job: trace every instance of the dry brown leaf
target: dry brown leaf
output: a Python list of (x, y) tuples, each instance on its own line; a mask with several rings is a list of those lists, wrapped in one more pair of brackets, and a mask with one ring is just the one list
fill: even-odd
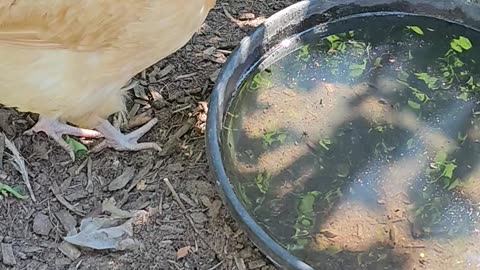
[(128, 123), (127, 127), (130, 129), (132, 129), (143, 125), (147, 123), (151, 120), (153, 119), (151, 110), (149, 110), (147, 111), (142, 113), (134, 116)]
[(187, 256), (191, 250), (193, 248), (190, 246), (185, 246), (187, 247), (180, 248), (177, 252), (177, 260), (178, 260)]

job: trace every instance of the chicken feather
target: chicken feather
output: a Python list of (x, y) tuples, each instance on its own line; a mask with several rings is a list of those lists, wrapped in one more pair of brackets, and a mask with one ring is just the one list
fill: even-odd
[(84, 0), (80, 1), (60, 0), (3, 0), (0, 4), (0, 103), (6, 106), (36, 113), (49, 118), (72, 123), (84, 128), (95, 128), (110, 115), (119, 111), (125, 110), (124, 95), (120, 90), (133, 76), (184, 46), (202, 24), (211, 8), (215, 5), (215, 0)]

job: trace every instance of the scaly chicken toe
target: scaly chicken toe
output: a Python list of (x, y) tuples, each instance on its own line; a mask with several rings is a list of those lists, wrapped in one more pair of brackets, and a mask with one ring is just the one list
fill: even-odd
[(99, 138), (104, 136), (97, 131), (85, 129), (80, 128), (68, 125), (60, 122), (56, 119), (44, 116), (40, 116), (38, 122), (30, 129), (23, 133), (27, 135), (31, 135), (35, 132), (36, 133), (43, 132), (53, 139), (63, 148), (67, 151), (72, 159), (75, 158), (73, 149), (63, 140), (62, 135), (70, 135), (79, 137), (92, 138)]
[(91, 150), (91, 152), (99, 152), (105, 148), (110, 147), (118, 151), (136, 151), (150, 149), (154, 149), (158, 151), (162, 150), (158, 144), (154, 143), (138, 143), (137, 141), (155, 125), (159, 121), (154, 118), (146, 124), (138, 129), (128, 134), (123, 134), (109, 122), (106, 120), (102, 120), (101, 124), (100, 124), (95, 128), (102, 133), (106, 141), (104, 141)]

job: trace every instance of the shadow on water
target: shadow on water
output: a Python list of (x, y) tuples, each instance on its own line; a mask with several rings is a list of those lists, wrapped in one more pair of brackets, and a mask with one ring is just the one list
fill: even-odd
[[(245, 119), (253, 117), (258, 111), (269, 110), (272, 105), (261, 91), (245, 92), (245, 97), (237, 96), (237, 101), (244, 111), (243, 115), (229, 115), (234, 124), (229, 127), (227, 142), (232, 152), (226, 155), (227, 172), (235, 178), (235, 187), (240, 198), (257, 220), (274, 239), (297, 256), (318, 269), (345, 269), (351, 267), (374, 269), (401, 269), (407, 266), (407, 259), (412, 257), (405, 250), (406, 245), (423, 239), (456, 237), (460, 234), (469, 235), (480, 220), (474, 206), (480, 199), (462, 191), (461, 187), (464, 181), (478, 169), (478, 141), (468, 136), (459, 141), (474, 126), (470, 118), (477, 105), (472, 101), (461, 101), (452, 96), (440, 97), (436, 106), (427, 108), (421, 118), (415, 109), (398, 105), (409, 95), (405, 91), (385, 92), (380, 79), (390, 76), (375, 69), (368, 78), (367, 89), (361, 93), (346, 97), (349, 108), (359, 108), (366, 104), (370, 111), (378, 107), (377, 121), (372, 121), (357, 111), (351, 113), (349, 118), (330, 127), (329, 138), (317, 138), (297, 129), (281, 128), (274, 130), (263, 129), (263, 135), (250, 136), (248, 131), (236, 129), (245, 125)], [(275, 171), (274, 175), (258, 170), (259, 166), (269, 167), (268, 161), (261, 160), (261, 156), (268, 150), (288, 157), (289, 153), (281, 151), (286, 143), (308, 151), (296, 152), (283, 168)], [(268, 70), (255, 82), (256, 88), (272, 88), (270, 75), (295, 79), (306, 67), (304, 62), (290, 67), (289, 71), (276, 73)], [(319, 85), (314, 82), (320, 78), (310, 77), (302, 81), (283, 80), (277, 87), (289, 88), (293, 85), (306, 92), (315, 90)], [(370, 242), (342, 238), (341, 233), (351, 233), (352, 225), (369, 227), (363, 238), (369, 238)], [(438, 58), (435, 53), (426, 49), (420, 49), (420, 63), (424, 63), (433, 58)], [(455, 164), (454, 176), (459, 180), (450, 190), (455, 180), (445, 176), (445, 171), (436, 171), (452, 166), (454, 160)], [(369, 225), (351, 223), (365, 220), (372, 221)], [(387, 50), (379, 51), (379, 55), (394, 55)], [(445, 157), (440, 161), (438, 152), (445, 152)], [(431, 67), (418, 65), (416, 69), (427, 69)], [(399, 64), (395, 68), (412, 69)], [(338, 83), (324, 79), (322, 83)], [(391, 213), (399, 213), (398, 220)], [(411, 82), (410, 87), (421, 87)], [(291, 137), (279, 137), (288, 133)], [(297, 112), (305, 108), (296, 107)], [(357, 230), (356, 237), (362, 239)], [(234, 103), (232, 111), (237, 111)], [(333, 232), (327, 229), (333, 226)], [(400, 243), (400, 238), (407, 242)]]
[[(262, 201), (250, 202), (254, 216), (260, 217), (259, 222), (274, 238), (284, 246), (295, 245), (298, 239), (315, 237), (311, 234), (295, 239), (291, 237), (296, 233), (298, 206), (304, 191), (313, 190), (325, 194), (321, 201), (316, 203), (313, 209), (316, 221), (315, 226), (321, 229), (328, 217), (336, 214), (338, 205), (344, 201), (353, 201), (375, 211), (384, 213), (385, 209), (378, 204), (379, 192), (376, 188), (382, 176), (375, 175), (375, 168), (382, 168), (384, 158), (389, 158), (378, 152), (376, 146), (372, 147), (364, 140), (369, 137), (369, 123), (364, 119), (358, 118), (341, 125), (337, 128), (337, 139), (328, 150), (318, 147), (297, 159), (286, 168), (275, 175), (275, 181), (269, 189), (277, 191), (266, 195), (254, 191), (247, 197), (258, 198), (263, 197)], [(336, 253), (313, 251), (308, 249), (301, 251), (292, 251), (300, 258), (304, 259), (317, 269), (344, 269), (348, 266), (352, 267), (362, 261), (361, 257), (366, 256), (364, 263), (377, 263), (377, 259), (382, 258), (382, 262), (378, 263), (378, 269), (401, 269), (404, 259), (402, 254), (397, 254), (388, 243), (383, 243), (385, 239), (380, 239), (379, 243), (374, 242), (370, 247), (363, 247), (361, 251)], [(391, 140), (406, 142), (407, 131), (397, 130)], [(259, 176), (254, 172), (248, 173), (232, 173), (244, 179), (247, 183)], [(290, 193), (282, 192), (282, 186), (292, 186)], [(298, 143), (308, 144), (308, 138), (306, 137)], [(343, 158), (339, 159), (331, 153), (340, 154)], [(338, 165), (346, 171), (337, 171)], [(374, 254), (375, 260), (369, 256), (364, 254)], [(355, 156), (351, 154), (351, 149), (355, 149)], [(255, 184), (251, 183), (252, 189), (256, 189)], [(261, 145), (257, 139), (256, 144)], [(368, 157), (363, 159), (357, 157)]]

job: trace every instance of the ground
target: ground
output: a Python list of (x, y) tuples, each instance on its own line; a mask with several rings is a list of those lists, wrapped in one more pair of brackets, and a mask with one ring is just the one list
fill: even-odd
[[(72, 162), (64, 151), (42, 133), (30, 136), (21, 134), (35, 123), (36, 115), (17, 112), (11, 109), (0, 108), (0, 129), (15, 145), (25, 160), (25, 164), (36, 201), (7, 198), (0, 199), (0, 269), (240, 269), (274, 269), (265, 257), (254, 247), (223, 206), (215, 188), (214, 182), (209, 176), (202, 125), (205, 115), (198, 108), (199, 102), (207, 101), (215, 80), (215, 75), (240, 40), (265, 18), (296, 1), (290, 0), (263, 1), (247, 0), (241, 1), (225, 0), (218, 3), (202, 28), (184, 48), (137, 76), (129, 105), (131, 118), (127, 128), (133, 128), (155, 116), (160, 120), (154, 129), (145, 136), (144, 140), (160, 142), (165, 151), (161, 153), (150, 151), (129, 153), (106, 150)], [(133, 236), (140, 244), (137, 248), (123, 251), (100, 251), (81, 249), (81, 254), (70, 254), (73, 260), (58, 250), (67, 228), (79, 224), (82, 219), (81, 212), (93, 217), (103, 202), (112, 196), (124, 210), (146, 210), (146, 216), (135, 224)], [(23, 189), (24, 195), (29, 193), (22, 176), (11, 162), (15, 160), (8, 149), (4, 150), (0, 143), (0, 183)], [(165, 177), (169, 180), (178, 198), (174, 195), (164, 182)], [(115, 179), (116, 189), (111, 182)]]

